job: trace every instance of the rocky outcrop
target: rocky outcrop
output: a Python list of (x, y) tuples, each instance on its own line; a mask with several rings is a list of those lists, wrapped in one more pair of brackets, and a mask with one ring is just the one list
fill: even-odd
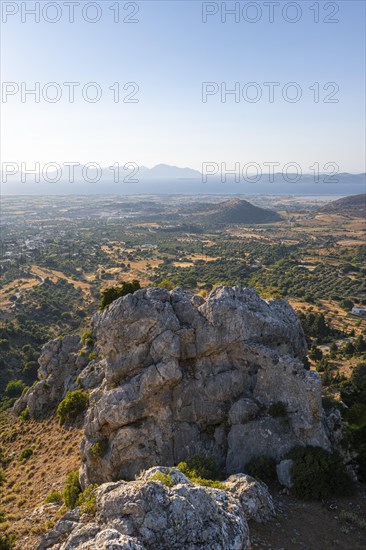
[[(42, 538), (38, 550), (45, 550), (49, 548), (56, 550), (106, 550), (111, 548), (125, 550), (249, 550), (249, 532), (244, 510), (235, 494), (221, 490), (198, 486), (191, 483), (178, 469), (155, 468), (143, 473), (136, 481), (128, 483), (123, 481), (105, 484), (97, 489), (97, 511), (94, 518), (84, 516), (80, 517), (79, 509), (65, 515), (48, 534)], [(167, 473), (175, 483), (172, 487), (167, 487), (160, 481), (152, 481), (157, 472)]]
[(82, 346), (81, 338), (77, 335), (70, 335), (50, 341), (43, 347), (39, 362), (38, 376), (39, 382), (28, 390), (14, 405), (13, 412), (17, 415), (28, 406), (30, 417), (39, 418), (52, 411), (65, 396), (67, 392), (78, 389), (80, 382), (84, 388), (94, 388), (101, 384), (104, 372), (97, 361), (89, 362), (88, 356), (91, 350)]
[[(108, 309), (94, 316), (94, 336), (103, 357), (104, 383), (90, 396), (90, 404), (85, 421), (85, 436), (81, 445), (82, 459), (81, 480), (84, 485), (122, 479), (131, 479), (143, 469), (158, 464), (174, 465), (189, 456), (203, 454), (214, 456), (219, 466), (230, 474), (245, 471), (246, 463), (257, 455), (268, 455), (280, 460), (293, 446), (309, 444), (330, 447), (322, 422), (320, 375), (305, 369), (302, 362), (306, 352), (306, 344), (300, 324), (294, 312), (287, 302), (279, 300), (264, 301), (252, 290), (239, 287), (221, 287), (211, 291), (206, 300), (178, 289), (171, 292), (161, 289), (147, 288), (115, 301)], [(269, 414), (271, 405), (279, 402), (285, 406), (287, 413), (279, 417)], [(102, 440), (107, 443), (104, 456), (94, 456), (93, 444)]]
[[(309, 444), (329, 448), (329, 432), (324, 428), (321, 401), (321, 382), (318, 373), (304, 369), (303, 360), (307, 350), (302, 328), (293, 310), (285, 300), (262, 300), (255, 291), (244, 288), (219, 286), (205, 298), (177, 289), (170, 292), (164, 289), (148, 288), (116, 300), (103, 312), (98, 312), (93, 319), (93, 337), (100, 359), (88, 362), (78, 336), (67, 337), (47, 344), (40, 359), (39, 383), (28, 391), (14, 407), (18, 412), (27, 405), (32, 416), (39, 415), (52, 404), (57, 405), (67, 392), (80, 386), (90, 390), (89, 408), (84, 421), (85, 434), (81, 447), (82, 462), (81, 473), (82, 485), (132, 479), (144, 469), (161, 464), (173, 466), (190, 456), (201, 454), (214, 456), (219, 468), (230, 474), (243, 472), (248, 461), (259, 455), (269, 455), (279, 462), (293, 446)], [(94, 445), (102, 442), (96, 454)]]

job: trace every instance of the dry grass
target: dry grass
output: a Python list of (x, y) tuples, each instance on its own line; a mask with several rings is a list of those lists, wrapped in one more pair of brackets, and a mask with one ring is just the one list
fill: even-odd
[[(36, 422), (32, 420), (23, 422), (9, 413), (1, 417), (1, 427), (0, 444), (11, 461), (6, 468), (6, 481), (0, 489), (0, 510), (5, 513), (5, 522), (0, 523), (0, 534), (15, 534), (17, 538), (15, 549), (30, 550), (36, 548), (39, 535), (48, 530), (50, 525), (56, 520), (60, 513), (60, 507), (53, 505), (44, 505), (45, 498), (52, 491), (62, 491), (66, 475), (69, 470), (78, 468), (80, 463), (79, 452), (79, 447), (82, 434), (80, 429), (66, 429), (59, 426), (58, 421), (54, 418), (40, 422)], [(20, 461), (18, 457), (22, 450), (29, 447), (33, 449), (33, 454), (26, 461)], [(46, 506), (42, 512), (36, 513), (39, 506)]]

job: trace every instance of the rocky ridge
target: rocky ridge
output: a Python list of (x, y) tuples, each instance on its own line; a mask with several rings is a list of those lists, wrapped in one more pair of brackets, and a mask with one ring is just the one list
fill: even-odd
[[(164, 289), (147, 288), (115, 301), (103, 312), (98, 312), (93, 319), (93, 333), (100, 358), (89, 361), (81, 351), (82, 345), (78, 336), (72, 336), (46, 344), (40, 359), (39, 383), (28, 391), (15, 406), (16, 413), (27, 405), (31, 416), (41, 415), (52, 404), (57, 404), (67, 392), (80, 386), (91, 391), (89, 407), (84, 422), (85, 436), (81, 445), (82, 465), (81, 476), (83, 485), (134, 478), (140, 471), (155, 465), (174, 465), (192, 455), (201, 454), (214, 456), (220, 468), (231, 474), (243, 471), (248, 461), (257, 455), (270, 455), (278, 461), (294, 446), (310, 444), (329, 448), (330, 444), (322, 417), (320, 376), (303, 367), (306, 344), (300, 323), (288, 303), (281, 300), (263, 301), (254, 290), (221, 286), (212, 291), (206, 299), (178, 289), (169, 292)], [(91, 451), (93, 443), (105, 441), (107, 449), (103, 457), (96, 458)], [(271, 405), (281, 403), (286, 410), (285, 416), (271, 413)]]
[[(79, 336), (69, 336), (46, 344), (40, 359), (39, 382), (17, 401), (14, 410), (18, 413), (27, 406), (31, 416), (37, 418), (54, 409), (67, 393), (80, 387), (89, 392), (89, 406), (84, 419), (84, 436), (81, 446), (80, 480), (83, 488), (92, 483), (98, 484), (97, 513), (92, 523), (77, 511), (68, 513), (45, 538), (39, 549), (103, 548), (160, 549), (175, 548), (229, 550), (249, 548), (246, 520), (265, 521), (275, 513), (266, 487), (240, 473), (251, 459), (261, 455), (272, 456), (278, 464), (295, 445), (315, 445), (328, 449), (332, 446), (321, 406), (321, 382), (318, 374), (305, 369), (303, 362), (307, 349), (302, 328), (292, 308), (283, 300), (262, 300), (253, 289), (219, 286), (205, 298), (177, 289), (170, 292), (164, 289), (146, 288), (117, 300), (93, 318), (93, 348), (84, 348)], [(228, 472), (227, 491), (196, 486), (172, 467), (188, 457), (199, 454), (215, 457), (219, 470)], [(150, 479), (151, 473), (162, 465), (174, 473), (174, 487), (167, 487)], [(92, 451), (95, 443), (102, 443), (103, 452), (97, 455)], [(176, 505), (183, 525), (176, 522)], [(212, 517), (221, 519), (212, 525)]]

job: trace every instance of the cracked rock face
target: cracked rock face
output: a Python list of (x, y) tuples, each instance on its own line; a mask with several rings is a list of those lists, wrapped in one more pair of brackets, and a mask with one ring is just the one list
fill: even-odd
[[(329, 448), (329, 442), (322, 423), (321, 384), (318, 374), (304, 369), (302, 361), (306, 352), (306, 345), (301, 326), (294, 312), (287, 302), (280, 300), (264, 301), (251, 289), (221, 286), (212, 291), (205, 300), (178, 289), (169, 292), (163, 289), (143, 289), (116, 301), (105, 311), (94, 316), (94, 336), (103, 359), (97, 365), (104, 374), (104, 382), (90, 395), (90, 404), (85, 421), (85, 435), (81, 448), (82, 459), (81, 480), (83, 485), (134, 478), (140, 471), (155, 465), (174, 465), (192, 455), (203, 454), (215, 456), (219, 467), (231, 474), (243, 471), (248, 461), (259, 455), (270, 455), (279, 461), (292, 446), (310, 444)], [(268, 411), (270, 405), (281, 401), (288, 410), (285, 418), (273, 418)], [(102, 440), (107, 443), (105, 455), (96, 457), (91, 445)]]
[(58, 338), (45, 344), (42, 349), (42, 353), (38, 361), (39, 365), (38, 374), (39, 382), (33, 386), (19, 399), (14, 403), (13, 412), (18, 414), (27, 407), (32, 418), (40, 418), (55, 408), (68, 392), (78, 390), (80, 382), (84, 389), (91, 389), (100, 385), (104, 377), (103, 367), (95, 361), (89, 361), (87, 355), (87, 349), (83, 348), (79, 335), (69, 335), (62, 338)]
[[(249, 550), (249, 533), (244, 511), (239, 500), (229, 492), (221, 490), (200, 487), (191, 483), (178, 469), (154, 468), (146, 472), (136, 481), (128, 483), (123, 481), (104, 484), (97, 490), (97, 510), (95, 518), (81, 517), (77, 510), (65, 515), (48, 534), (43, 537), (38, 549), (69, 550), (83, 549), (92, 550), (114, 549), (127, 550)], [(150, 479), (158, 472), (168, 472), (174, 482), (174, 487), (166, 487), (163, 483)]]

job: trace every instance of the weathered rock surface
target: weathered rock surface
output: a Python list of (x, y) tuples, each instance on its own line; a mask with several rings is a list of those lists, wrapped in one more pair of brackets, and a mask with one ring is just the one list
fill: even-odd
[[(82, 345), (78, 336), (71, 336), (51, 342), (44, 347), (40, 362), (39, 376), (41, 381), (27, 392), (15, 405), (16, 413), (28, 405), (31, 416), (38, 416), (52, 404), (57, 404), (68, 391), (77, 389), (77, 379), (85, 389), (92, 389), (84, 425), (85, 435), (81, 447), (82, 462), (81, 479), (83, 485), (133, 479), (142, 470), (160, 464), (172, 466), (192, 455), (202, 454), (214, 456), (219, 468), (231, 474), (244, 471), (248, 461), (259, 455), (268, 455), (280, 461), (293, 446), (310, 444), (330, 448), (329, 433), (324, 427), (319, 374), (304, 369), (303, 360), (306, 353), (306, 344), (301, 326), (294, 312), (287, 302), (280, 300), (264, 301), (254, 290), (221, 286), (216, 288), (204, 299), (179, 289), (169, 292), (165, 289), (147, 288), (116, 300), (103, 312), (98, 312), (93, 319), (93, 338), (101, 359), (90, 361), (81, 352)], [(286, 405), (287, 417), (275, 418), (268, 413), (270, 405), (279, 401)], [(104, 456), (96, 457), (91, 448), (97, 441), (103, 441)]]
[[(169, 292), (163, 289), (147, 288), (115, 301), (106, 311), (94, 316), (94, 336), (103, 357), (102, 366), (105, 376), (103, 384), (91, 394), (90, 405), (85, 422), (85, 437), (81, 447), (83, 462), (81, 477), (83, 484), (133, 478), (143, 469), (158, 464), (174, 465), (188, 456), (203, 454), (215, 456), (218, 465), (230, 474), (245, 471), (245, 464), (255, 456), (266, 454), (279, 460), (295, 445), (309, 444), (329, 447), (329, 441), (322, 424), (321, 387), (319, 374), (304, 369), (302, 361), (306, 352), (306, 345), (301, 326), (294, 312), (287, 302), (279, 300), (264, 301), (252, 290), (239, 287), (218, 287), (203, 300), (179, 289)], [(281, 401), (287, 406), (287, 418), (274, 418), (268, 414), (269, 405)], [(93, 442), (108, 439), (108, 450), (102, 458), (96, 458), (91, 451)]]
[(290, 489), (293, 485), (291, 471), (294, 461), (291, 459), (285, 459), (280, 462), (276, 467), (277, 477), (280, 484)]
[(170, 474), (177, 484), (168, 488), (159, 481), (152, 481), (151, 477), (158, 471), (166, 472), (166, 468), (156, 468), (144, 473), (138, 480), (128, 483), (123, 481), (105, 484), (97, 489), (97, 512), (95, 518), (91, 519), (80, 515), (78, 510), (65, 515), (48, 534), (43, 537), (38, 549), (69, 550), (83, 549), (98, 550), (105, 549), (146, 550), (244, 550), (249, 548), (249, 532), (244, 512), (239, 500), (228, 492), (194, 485), (178, 470), (169, 469)]
[(82, 347), (81, 338), (77, 335), (70, 335), (49, 342), (43, 346), (42, 353), (39, 359), (38, 377), (40, 381), (29, 389), (15, 404), (13, 410), (17, 415), (27, 406), (31, 417), (38, 418), (50, 411), (64, 398), (67, 392), (77, 390), (80, 382), (85, 389), (94, 388), (101, 384), (104, 377), (104, 372), (99, 363), (95, 361), (89, 362), (87, 349), (83, 350), (87, 353), (81, 353)]
[(274, 503), (267, 487), (264, 483), (257, 480), (248, 475), (239, 473), (231, 476), (224, 482), (227, 488), (240, 502), (244, 511), (245, 515), (248, 520), (252, 519), (259, 523), (265, 522), (271, 519), (276, 515)]

